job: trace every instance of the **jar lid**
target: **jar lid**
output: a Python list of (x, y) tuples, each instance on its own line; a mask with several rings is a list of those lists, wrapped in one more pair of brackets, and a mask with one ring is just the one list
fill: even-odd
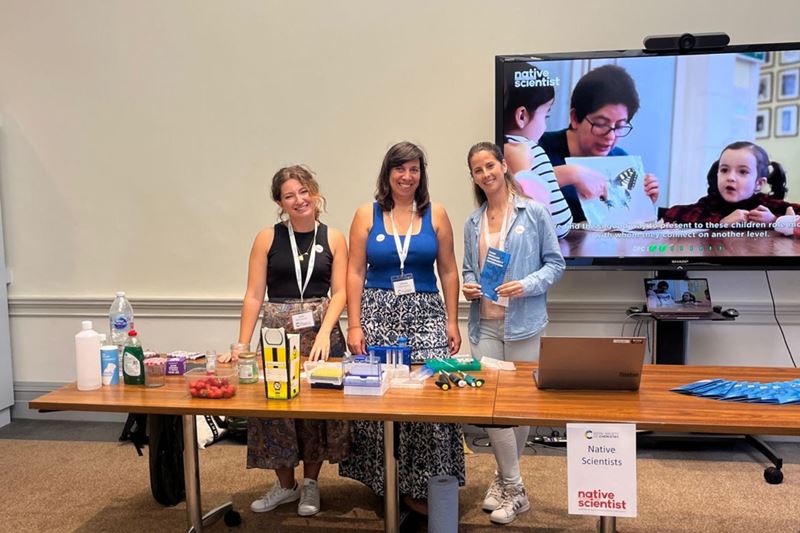
[(238, 359), (252, 359), (256, 357), (256, 354), (253, 352), (240, 352), (238, 357), (240, 358)]

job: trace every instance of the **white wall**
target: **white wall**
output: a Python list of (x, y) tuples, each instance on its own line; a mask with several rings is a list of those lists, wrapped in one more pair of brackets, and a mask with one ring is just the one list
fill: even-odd
[[(356, 205), (370, 200), (380, 161), (388, 145), (403, 138), (421, 143), (429, 152), (432, 197), (446, 205), (460, 238), (461, 223), (472, 209), (464, 157), (472, 142), (493, 137), (493, 58), (497, 53), (636, 48), (647, 34), (726, 31), (735, 43), (800, 40), (796, 27), (798, 8), (795, 0), (763, 1), (757, 11), (749, 1), (621, 1), (603, 4), (586, 2), (372, 1), (208, 1), (0, 0), (0, 190), (7, 263), (15, 276), (9, 288), (15, 382), (63, 382), (74, 378), (71, 337), (83, 316), (101, 319), (116, 290), (125, 289), (132, 297), (144, 340), (155, 347), (223, 348), (236, 334), (236, 301), (244, 291), (247, 254), (255, 232), (274, 221), (275, 209), (267, 200), (266, 185), (272, 173), (285, 163), (304, 162), (316, 170), (329, 203), (328, 223), (346, 230)], [(746, 310), (743, 323), (693, 326), (690, 349), (701, 362), (787, 364), (774, 326), (765, 323), (771, 311), (763, 273), (727, 273), (710, 275), (718, 301)], [(617, 331), (627, 305), (640, 302), (641, 273), (569, 273), (551, 295), (555, 332)], [(777, 299), (797, 345), (798, 274), (774, 273)], [(596, 312), (575, 323), (572, 318), (587, 308)], [(198, 320), (183, 317), (205, 313), (216, 316)]]

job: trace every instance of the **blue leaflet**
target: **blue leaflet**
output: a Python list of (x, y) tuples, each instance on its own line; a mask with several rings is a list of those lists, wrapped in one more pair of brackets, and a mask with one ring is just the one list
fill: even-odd
[(695, 394), (699, 392), (708, 388), (715, 387), (724, 380), (718, 379), (704, 379), (699, 381), (698, 381), (671, 389), (672, 391), (681, 393), (686, 394)]
[(706, 398), (753, 403), (786, 404), (800, 403), (800, 379), (787, 382), (772, 382), (768, 383), (752, 382), (741, 382), (718, 379), (705, 379), (671, 389), (675, 392)]
[(491, 247), (487, 250), (487, 256), (481, 274), (480, 279), (481, 291), (482, 295), (495, 302), (499, 299), (496, 290), (496, 288), (503, 284), (510, 260), (510, 253)]
[(729, 391), (735, 386), (736, 382), (732, 381), (722, 380), (720, 383), (710, 388), (705, 388), (698, 394), (703, 397), (714, 398), (722, 398)]

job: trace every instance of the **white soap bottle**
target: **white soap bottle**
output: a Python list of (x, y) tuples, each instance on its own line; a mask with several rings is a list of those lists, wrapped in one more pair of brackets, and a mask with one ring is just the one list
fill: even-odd
[(100, 388), (102, 384), (100, 347), (101, 343), (99, 334), (93, 330), (93, 326), (91, 321), (82, 321), (82, 331), (75, 335), (77, 378), (77, 386), (78, 390), (94, 390)]

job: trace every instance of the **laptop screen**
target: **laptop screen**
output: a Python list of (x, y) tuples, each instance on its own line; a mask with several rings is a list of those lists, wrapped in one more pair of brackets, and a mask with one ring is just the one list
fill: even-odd
[(684, 314), (688, 315), (711, 314), (712, 310), (711, 298), (707, 279), (701, 278), (673, 280), (675, 279), (647, 278), (644, 281), (647, 308), (650, 313)]

